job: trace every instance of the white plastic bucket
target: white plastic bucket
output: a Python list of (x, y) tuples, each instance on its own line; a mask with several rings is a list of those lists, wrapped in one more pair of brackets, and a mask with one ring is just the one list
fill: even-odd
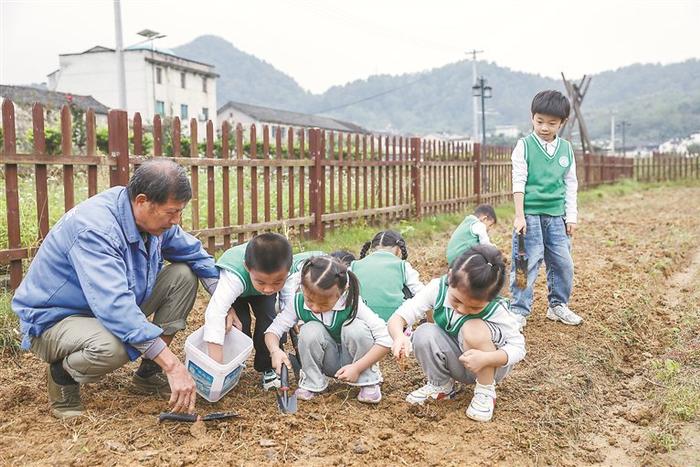
[(195, 381), (198, 393), (209, 402), (216, 402), (238, 384), (247, 359), (253, 348), (253, 343), (252, 339), (234, 327), (226, 334), (223, 347), (223, 363), (219, 363), (209, 357), (207, 349), (208, 343), (203, 341), (203, 328), (199, 328), (186, 339), (185, 346), (185, 352), (186, 356), (185, 365)]

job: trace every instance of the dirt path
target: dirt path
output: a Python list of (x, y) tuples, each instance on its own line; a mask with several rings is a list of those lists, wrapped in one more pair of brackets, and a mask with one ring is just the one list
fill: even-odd
[[(166, 407), (162, 402), (129, 394), (131, 365), (83, 389), (88, 416), (64, 424), (47, 416), (44, 365), (28, 353), (19, 359), (19, 366), (5, 357), (0, 365), (0, 464), (26, 464), (83, 465), (168, 464), (181, 465), (285, 463), (303, 465), (390, 464), (444, 464), (561, 465), (698, 464), (697, 419), (680, 425), (677, 430), (678, 449), (670, 454), (659, 453), (650, 437), (664, 420), (663, 409), (652, 395), (661, 389), (649, 374), (651, 363), (665, 355), (676, 343), (674, 330), (692, 313), (696, 313), (700, 286), (700, 187), (655, 189), (620, 197), (607, 196), (581, 208), (581, 226), (573, 247), (577, 274), (571, 306), (586, 318), (583, 327), (571, 328), (545, 321), (546, 295), (542, 276), (538, 283), (533, 315), (525, 332), (528, 348), (527, 357), (500, 386), (495, 420), (487, 425), (469, 421), (463, 414), (472, 392), (469, 388), (455, 400), (437, 403), (415, 410), (403, 402), (406, 393), (423, 383), (423, 376), (413, 360), (403, 373), (391, 360), (384, 361), (384, 399), (378, 407), (369, 407), (356, 402), (356, 391), (335, 383), (327, 396), (301, 404), (298, 416), (280, 418), (272, 395), (257, 390), (257, 374), (247, 369), (238, 387), (218, 404), (197, 403), (200, 411), (237, 410), (242, 419), (208, 426), (207, 433), (191, 433), (187, 425), (156, 425), (156, 415)], [(444, 272), (443, 248), (449, 233), (409, 246), (412, 262), (425, 280)], [(509, 225), (498, 225), (492, 238), (506, 251), (510, 251)], [(192, 329), (201, 323), (204, 301), (199, 300), (193, 313)], [(181, 349), (184, 340), (180, 337), (174, 348)]]

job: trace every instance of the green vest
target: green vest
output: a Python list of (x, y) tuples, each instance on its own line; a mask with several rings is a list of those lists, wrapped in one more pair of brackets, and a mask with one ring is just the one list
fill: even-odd
[(509, 303), (508, 299), (498, 296), (486, 305), (482, 311), (476, 314), (463, 315), (455, 322), (451, 325), (451, 321), (456, 311), (445, 306), (445, 302), (447, 298), (447, 291), (449, 287), (447, 283), (447, 274), (441, 278), (439, 292), (433, 310), (433, 319), (436, 325), (453, 337), (457, 337), (461, 328), (467, 320), (478, 319), (486, 320), (493, 314), (497, 307), (503, 305), (509, 308)]
[(525, 187), (524, 200), (524, 211), (526, 215), (538, 215), (563, 216), (565, 212), (565, 198), (566, 188), (564, 180), (573, 162), (573, 151), (570, 143), (562, 138), (557, 138), (557, 145), (554, 155), (549, 155), (535, 135), (533, 132), (523, 139), (528, 175)]
[(446, 253), (448, 265), (452, 263), (459, 256), (471, 248), (479, 244), (479, 237), (472, 232), (472, 226), (480, 220), (475, 215), (468, 215), (462, 222), (453, 233), (448, 243)]
[(331, 324), (327, 325), (320, 320), (309, 310), (304, 307), (304, 298), (303, 293), (298, 292), (295, 296), (295, 311), (298, 319), (306, 323), (313, 321), (320, 322), (328, 331), (336, 342), (340, 344), (342, 326), (349, 320), (352, 312), (351, 308), (348, 307), (343, 310), (334, 310)]
[(244, 292), (239, 296), (242, 297), (264, 295), (253, 287), (249, 273), (245, 266), (245, 250), (246, 252), (247, 242), (229, 249), (220, 257), (216, 264), (217, 267), (224, 269), (236, 275), (245, 286)]
[(353, 262), (350, 269), (357, 276), (360, 283), (360, 294), (370, 308), (386, 322), (391, 316), (404, 302), (404, 295), (403, 288), (406, 282), (405, 267), (405, 261), (387, 251), (377, 251), (361, 259)]
[(292, 267), (291, 265), (290, 274), (293, 274), (301, 271), (304, 262), (308, 259), (315, 256), (324, 256), (327, 254), (321, 251), (320, 251), (308, 251), (299, 253), (293, 255)]

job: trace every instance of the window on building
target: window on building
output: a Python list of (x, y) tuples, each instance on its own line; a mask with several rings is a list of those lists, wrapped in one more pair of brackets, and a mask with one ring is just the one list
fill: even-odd
[(204, 122), (209, 120), (209, 115), (208, 108), (202, 108), (202, 113)]
[(158, 67), (156, 69), (156, 80), (157, 84), (162, 84), (162, 68)]
[(207, 93), (207, 79), (208, 78), (204, 77), (202, 79), (202, 91), (205, 93)]
[(165, 117), (165, 109), (164, 102), (162, 101), (157, 100), (156, 103), (155, 110), (156, 114), (160, 115), (161, 117)]
[(186, 86), (186, 74), (185, 72), (181, 72), (180, 76), (181, 80), (181, 88), (183, 88), (183, 90)]
[(181, 118), (183, 120), (188, 118), (188, 105), (184, 104), (181, 104), (181, 112), (180, 110)]

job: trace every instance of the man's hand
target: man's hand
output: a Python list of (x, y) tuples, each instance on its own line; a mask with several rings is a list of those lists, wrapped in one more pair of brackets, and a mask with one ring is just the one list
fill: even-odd
[(281, 369), (283, 362), (287, 366), (288, 370), (292, 368), (292, 365), (289, 359), (287, 354), (283, 350), (279, 348), (270, 354), (271, 358), (272, 365), (278, 375), (282, 374), (281, 373)]
[(409, 338), (403, 334), (394, 339), (392, 346), (392, 353), (394, 357), (398, 360), (405, 358), (409, 356), (412, 350), (412, 344)]
[(568, 236), (573, 238), (574, 236), (575, 231), (576, 227), (576, 223), (566, 223), (566, 232)]
[(526, 230), (527, 226), (525, 217), (524, 216), (520, 217), (516, 216), (514, 219), (514, 230), (518, 233), (523, 232), (521, 233), (526, 234)]
[(163, 370), (166, 374), (171, 391), (171, 395), (169, 403), (172, 412), (179, 412), (194, 413), (196, 398), (196, 388), (195, 383), (188, 371), (179, 359), (174, 355), (170, 349), (166, 347), (154, 360)]
[(238, 317), (234, 308), (230, 308), (227, 314), (225, 328), (227, 333), (234, 327), (242, 331), (242, 323)]
[(357, 368), (354, 364), (350, 364), (344, 366), (339, 369), (335, 375), (335, 378), (345, 382), (353, 383), (357, 381), (359, 377), (360, 373)]
[(479, 372), (490, 364), (489, 352), (479, 350), (471, 349), (463, 353), (459, 358), (460, 361), (466, 369), (470, 371), (475, 374)]

